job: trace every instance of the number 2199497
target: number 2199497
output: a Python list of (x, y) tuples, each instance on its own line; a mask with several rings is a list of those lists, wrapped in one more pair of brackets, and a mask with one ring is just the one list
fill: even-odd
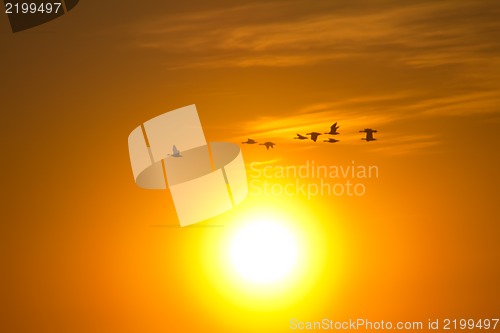
[(61, 10), (62, 2), (46, 2), (39, 4), (31, 2), (14, 3), (7, 2), (5, 5), (5, 14), (34, 14), (39, 13), (44, 14), (50, 14), (54, 13), (57, 14)]

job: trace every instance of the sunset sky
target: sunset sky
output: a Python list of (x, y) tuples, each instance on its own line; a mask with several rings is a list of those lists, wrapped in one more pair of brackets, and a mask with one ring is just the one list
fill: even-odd
[[(425, 322), (429, 319), (498, 318), (500, 306), (500, 212), (498, 204), (500, 196), (500, 3), (494, 0), (414, 1), (323, 0), (309, 1), (81, 1), (71, 12), (47, 24), (13, 34), (6, 14), (0, 14), (0, 113), (2, 117), (2, 213), (0, 225), (0, 256), (2, 267), (0, 294), (0, 332), (290, 332), (290, 320), (357, 319)], [(329, 166), (378, 166), (378, 178), (352, 179), (367, 187), (364, 196), (255, 195), (252, 189), (243, 203), (223, 215), (191, 227), (180, 228), (169, 191), (140, 190), (133, 181), (126, 138), (134, 128), (159, 114), (196, 103), (207, 141), (225, 141), (240, 144), (250, 138), (277, 143), (273, 150), (257, 145), (241, 145), (249, 180), (256, 179), (253, 168), (314, 164)], [(235, 277), (225, 257), (225, 246), (243, 220), (273, 215), (297, 234), (302, 246), (300, 271), (277, 289), (251, 287)], [(294, 140), (296, 133), (327, 132), (334, 121), (340, 125), (337, 144), (324, 143), (327, 135), (320, 136), (318, 142)], [(375, 128), (377, 141), (365, 143), (359, 129)], [(271, 183), (284, 184), (287, 179), (269, 179)]]

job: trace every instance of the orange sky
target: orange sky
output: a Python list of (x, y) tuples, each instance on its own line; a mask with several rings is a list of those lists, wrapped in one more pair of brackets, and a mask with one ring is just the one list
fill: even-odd
[[(500, 167), (498, 130), (500, 123), (500, 5), (495, 1), (389, 1), (210, 1), (175, 2), (167, 1), (83, 1), (67, 15), (41, 26), (12, 35), (6, 15), (0, 15), (0, 68), (2, 75), (0, 107), (4, 128), (0, 133), (2, 145), (2, 213), (0, 228), (1, 283), (0, 332), (288, 332), (290, 319), (315, 320), (327, 317), (339, 319), (364, 317), (376, 320), (426, 320), (430, 318), (484, 318), (498, 315), (500, 297), (498, 260)], [(378, 165), (380, 177), (366, 181), (367, 193), (361, 197), (272, 198), (249, 196), (240, 207), (204, 225), (228, 225), (270, 200), (285, 211), (292, 206), (303, 212), (297, 223), (320, 238), (317, 258), (321, 267), (301, 293), (289, 291), (290, 300), (273, 307), (246, 306), (244, 300), (236, 301), (220, 289), (216, 268), (207, 269), (207, 249), (223, 235), (225, 228), (174, 228), (178, 221), (168, 192), (141, 190), (134, 185), (127, 149), (127, 136), (136, 126), (161, 113), (190, 104), (196, 104), (208, 141), (242, 142), (249, 138), (277, 142), (275, 149), (267, 151), (261, 146), (242, 146), (245, 163), (262, 162), (271, 165), (300, 165), (310, 160), (322, 165)], [(340, 122), (339, 144), (292, 140), (296, 133), (311, 131), (326, 132), (334, 121)], [(378, 141), (366, 143), (358, 131), (366, 127), (376, 128)]]

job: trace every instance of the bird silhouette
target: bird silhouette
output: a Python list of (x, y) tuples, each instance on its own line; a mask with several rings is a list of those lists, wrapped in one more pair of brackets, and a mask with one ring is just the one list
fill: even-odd
[(377, 133), (377, 130), (374, 130), (369, 128), (365, 128), (364, 130), (358, 132), (361, 132), (366, 133), (366, 137), (364, 138), (362, 138), (362, 140), (366, 140), (368, 142), (372, 141), (377, 140), (377, 139), (373, 137), (373, 133)]
[(316, 132), (312, 132), (310, 133), (306, 133), (306, 135), (310, 135), (311, 137), (311, 141), (312, 139), (315, 143), (319, 135), (321, 135), (321, 133)]
[(341, 133), (336, 132), (338, 131), (336, 130), (340, 127), (338, 125), (337, 127), (337, 122), (335, 122), (331, 127), (330, 132), (326, 133), (323, 134), (337, 135)]
[(246, 142), (242, 142), (242, 144), (253, 144), (257, 143), (255, 140), (248, 138)]
[(266, 142), (258, 145), (262, 145), (266, 146), (266, 147), (268, 151), (271, 146), (271, 148), (275, 148), (273, 146), (276, 144), (271, 142), (270, 142)]
[(303, 140), (308, 139), (308, 137), (301, 135), (297, 133), (297, 137), (293, 138), (296, 139)]
[(333, 143), (335, 143), (341, 141), (333, 138), (329, 138), (328, 140), (324, 140), (324, 142)]
[(168, 154), (169, 156), (176, 157), (182, 157), (182, 154), (181, 156), (180, 152), (174, 144), (173, 146), (173, 154)]

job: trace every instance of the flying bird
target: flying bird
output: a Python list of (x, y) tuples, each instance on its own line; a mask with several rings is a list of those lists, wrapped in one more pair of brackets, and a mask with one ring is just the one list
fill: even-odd
[(338, 125), (337, 127), (337, 122), (335, 122), (331, 127), (330, 132), (326, 133), (323, 134), (337, 135), (340, 134), (337, 130), (339, 127)]
[(270, 142), (266, 142), (258, 145), (262, 145), (266, 146), (266, 147), (268, 151), (271, 146), (271, 148), (275, 148), (273, 146), (276, 144), (271, 142)]
[(328, 140), (324, 140), (324, 142), (333, 143), (335, 143), (341, 141), (333, 138), (329, 138)]
[(168, 154), (169, 156), (176, 157), (182, 157), (182, 154), (181, 156), (180, 152), (174, 144), (173, 146), (173, 154)]
[(306, 135), (310, 135), (311, 137), (311, 141), (312, 139), (315, 143), (319, 135), (321, 135), (321, 133), (316, 132), (312, 132), (310, 133), (306, 133)]
[(297, 133), (297, 137), (293, 138), (296, 139), (303, 140), (308, 139), (308, 137), (301, 135)]
[(377, 140), (377, 139), (373, 137), (373, 133), (377, 133), (377, 130), (374, 130), (369, 128), (365, 128), (364, 130), (358, 132), (362, 132), (366, 133), (366, 137), (364, 138), (362, 138), (362, 140), (366, 140), (367, 142)]
[(255, 140), (248, 138), (246, 142), (242, 142), (242, 144), (253, 144), (257, 143)]

